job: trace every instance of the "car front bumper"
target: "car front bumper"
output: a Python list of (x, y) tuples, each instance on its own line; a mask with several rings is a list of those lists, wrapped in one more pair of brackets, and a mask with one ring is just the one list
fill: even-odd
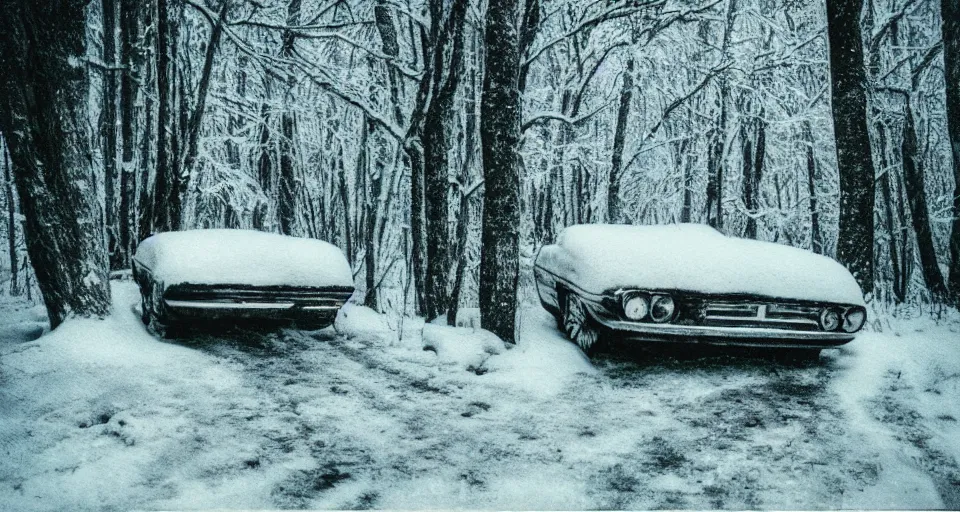
[(246, 319), (253, 320), (269, 320), (285, 322), (294, 322), (308, 326), (324, 327), (333, 323), (343, 304), (302, 305), (292, 302), (233, 302), (206, 300), (178, 300), (164, 299), (164, 309), (169, 320), (178, 322), (193, 323), (208, 321)]
[(714, 345), (780, 348), (805, 348), (818, 349), (836, 347), (847, 343), (854, 339), (854, 334), (831, 332), (805, 331), (771, 328), (747, 327), (725, 327), (643, 323), (607, 318), (594, 314), (594, 318), (606, 332), (616, 338), (641, 341), (687, 343), (698, 343)]

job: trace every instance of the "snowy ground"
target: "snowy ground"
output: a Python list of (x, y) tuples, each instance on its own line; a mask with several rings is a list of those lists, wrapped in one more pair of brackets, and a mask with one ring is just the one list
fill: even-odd
[(116, 314), (104, 321), (73, 321), (39, 339), (42, 310), (1, 304), (0, 319), (0, 510), (239, 508), (494, 508), (498, 509), (801, 508), (960, 508), (960, 318), (897, 320), (876, 324), (846, 348), (827, 351), (816, 364), (799, 364), (726, 353), (615, 351), (589, 361), (555, 331), (551, 317), (536, 309), (524, 314), (520, 344), (509, 350), (488, 333), (407, 322), (403, 325), (356, 306), (342, 312), (337, 331), (261, 333), (237, 332), (218, 337), (202, 334), (180, 343), (155, 340), (143, 330), (136, 313), (137, 291), (130, 283), (115, 284)]

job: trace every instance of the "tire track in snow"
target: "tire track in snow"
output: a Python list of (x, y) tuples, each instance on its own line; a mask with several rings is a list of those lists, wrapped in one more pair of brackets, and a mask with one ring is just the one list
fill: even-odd
[[(675, 353), (671, 356), (612, 357), (601, 366), (605, 375), (633, 389), (642, 389), (658, 398), (666, 414), (680, 423), (649, 438), (640, 451), (646, 458), (610, 471), (611, 488), (618, 491), (626, 473), (637, 481), (665, 481), (652, 508), (811, 508), (841, 508), (844, 492), (875, 483), (878, 470), (874, 455), (857, 447), (844, 425), (845, 417), (826, 385), (834, 372), (827, 359), (814, 364), (786, 364), (764, 358), (696, 357)], [(613, 507), (625, 504), (613, 501)]]
[[(826, 384), (834, 374), (829, 358), (813, 365), (784, 364), (776, 361), (725, 357), (673, 358), (607, 354), (594, 361), (600, 373), (580, 376), (558, 395), (545, 397), (494, 384), (484, 376), (439, 364), (432, 353), (376, 335), (343, 336), (327, 330), (316, 333), (285, 332), (240, 343), (211, 344), (209, 350), (242, 366), (251, 386), (262, 392), (262, 422), (250, 428), (274, 430), (274, 440), (291, 456), (312, 460), (310, 466), (290, 471), (274, 486), (273, 501), (280, 507), (398, 507), (397, 495), (417, 492), (421, 482), (442, 481), (448, 488), (428, 504), (480, 508), (496, 503), (508, 482), (544, 478), (571, 495), (566, 508), (840, 508), (844, 493), (876, 482), (875, 454), (852, 438)], [(287, 460), (269, 446), (260, 464), (278, 466)], [(269, 418), (285, 413), (289, 423), (280, 429)]]
[[(931, 477), (944, 505), (946, 510), (960, 510), (960, 466), (956, 460), (938, 448), (932, 432), (924, 425), (922, 412), (913, 405), (919, 403), (916, 398), (917, 390), (900, 379), (900, 371), (890, 369), (886, 372), (881, 394), (870, 401), (870, 410), (874, 418), (889, 428), (897, 441), (915, 449), (914, 453), (904, 450), (913, 464)], [(942, 421), (957, 421), (952, 418), (942, 418)], [(933, 392), (932, 388), (923, 392)]]

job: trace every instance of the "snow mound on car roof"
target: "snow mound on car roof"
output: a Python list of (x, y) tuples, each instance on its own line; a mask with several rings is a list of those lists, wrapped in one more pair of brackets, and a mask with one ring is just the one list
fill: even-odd
[(135, 259), (153, 273), (155, 279), (168, 286), (178, 284), (281, 286), (323, 287), (332, 286), (353, 287), (352, 272), (342, 252), (338, 247), (323, 241), (248, 230), (212, 229), (201, 229), (156, 234), (143, 241), (138, 248)]
[(536, 264), (570, 281), (587, 291), (597, 293), (620, 287), (638, 287), (667, 290), (672, 289), (708, 293), (740, 293), (782, 298), (863, 305), (863, 299), (859, 286), (849, 272), (835, 260), (805, 250), (774, 243), (728, 237), (707, 226), (690, 224), (652, 226), (602, 225), (573, 225), (561, 232), (556, 245), (544, 246)]

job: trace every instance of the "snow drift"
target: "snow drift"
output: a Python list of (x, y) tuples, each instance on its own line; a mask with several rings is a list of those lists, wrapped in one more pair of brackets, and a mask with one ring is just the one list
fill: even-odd
[(325, 287), (330, 286), (353, 287), (352, 271), (340, 249), (324, 241), (286, 236), (249, 230), (210, 229), (162, 233), (149, 237), (139, 245), (135, 258), (137, 263), (151, 270), (155, 279), (169, 286), (179, 284), (278, 286)]
[(537, 265), (569, 280), (589, 292), (598, 293), (618, 287), (639, 287), (651, 289), (692, 291), (706, 293), (739, 293), (781, 298), (865, 305), (859, 286), (849, 272), (835, 260), (800, 249), (774, 243), (728, 237), (707, 226), (690, 224), (650, 226), (608, 225), (573, 225), (561, 232), (556, 245), (544, 246), (537, 258)]

